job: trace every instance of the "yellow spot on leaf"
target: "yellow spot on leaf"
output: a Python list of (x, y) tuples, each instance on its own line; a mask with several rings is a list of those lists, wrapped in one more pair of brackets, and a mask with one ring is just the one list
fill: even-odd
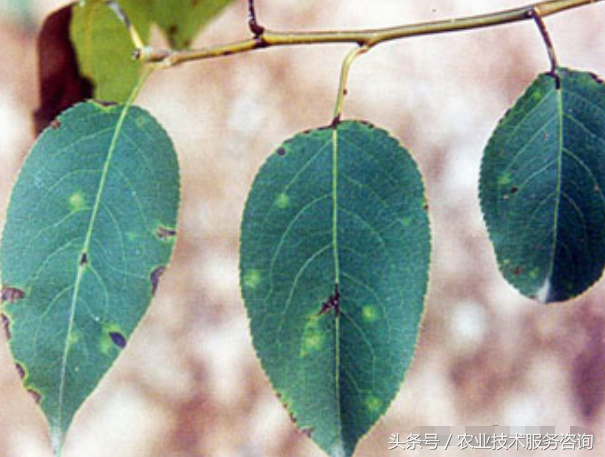
[(255, 288), (260, 284), (261, 280), (261, 275), (259, 271), (255, 269), (248, 271), (244, 276), (244, 287), (253, 289)]
[(278, 208), (283, 209), (287, 208), (290, 204), (290, 199), (288, 195), (284, 193), (281, 193), (277, 198), (275, 201), (275, 204)]
[(511, 183), (512, 178), (510, 174), (511, 173), (505, 172), (501, 174), (498, 179), (498, 185), (502, 186), (506, 186)]
[(368, 305), (363, 307), (362, 311), (362, 315), (365, 322), (367, 322), (371, 323), (377, 320), (379, 316), (378, 313), (377, 309), (373, 306)]
[(99, 343), (99, 349), (103, 354), (108, 355), (116, 350), (116, 346), (109, 334), (113, 332), (118, 333), (123, 333), (121, 329), (118, 325), (114, 324), (104, 324), (102, 327), (102, 332)]
[(317, 351), (323, 347), (325, 340), (325, 335), (319, 325), (319, 320), (317, 315), (314, 315), (309, 318), (309, 322), (307, 323), (303, 332), (303, 338), (301, 352), (301, 356), (305, 357), (311, 353)]
[(381, 410), (383, 403), (379, 398), (373, 395), (368, 395), (366, 398), (365, 402), (367, 407), (370, 412), (375, 413), (379, 412)]
[(80, 191), (75, 191), (69, 198), (68, 202), (72, 212), (76, 212), (86, 208), (86, 202), (84, 194)]
[(72, 331), (69, 336), (68, 340), (68, 344), (70, 347), (76, 344), (80, 339), (81, 335), (76, 331)]

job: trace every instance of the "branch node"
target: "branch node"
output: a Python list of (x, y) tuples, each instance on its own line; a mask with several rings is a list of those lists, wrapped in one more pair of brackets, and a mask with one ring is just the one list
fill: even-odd
[(262, 35), (260, 35), (254, 37), (254, 49), (259, 49), (268, 47), (268, 43), (267, 42)]

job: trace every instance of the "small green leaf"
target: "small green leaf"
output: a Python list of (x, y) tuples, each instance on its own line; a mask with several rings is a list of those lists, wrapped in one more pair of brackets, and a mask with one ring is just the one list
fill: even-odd
[(567, 300), (581, 294), (600, 278), (605, 264), (605, 111), (605, 86), (594, 76), (586, 72), (558, 69), (558, 81), (550, 73), (539, 76), (502, 120), (489, 142), (482, 163), (480, 187), (482, 208), (501, 271), (507, 280), (525, 295), (544, 303)]
[(152, 15), (154, 20), (162, 29), (166, 34), (172, 47), (176, 49), (188, 48), (198, 32), (217, 15), (229, 4), (234, 0), (152, 0)]
[(174, 243), (179, 197), (178, 163), (171, 141), (161, 127), (147, 112), (135, 107), (109, 106), (89, 102), (77, 105), (60, 116), (40, 137), (27, 158), (12, 193), (0, 251), (0, 263), (2, 274), (2, 316), (9, 335), (12, 354), (22, 376), (24, 388), (33, 393), (47, 417), (56, 452), (60, 452), (64, 437), (76, 412), (114, 362), (147, 309), (160, 276), (169, 261)]
[(306, 431), (318, 445), (333, 457), (352, 455), (358, 441), (384, 413), (396, 394), (414, 353), (427, 285), (430, 249), (430, 235), (421, 175), (409, 153), (384, 131), (360, 122), (344, 122), (335, 129), (323, 128), (299, 135), (284, 143), (262, 168), (255, 180), (245, 208), (241, 238), (241, 287), (250, 319), (254, 344), (263, 366), (279, 396), (301, 430)]
[[(142, 68), (142, 64), (133, 58), (135, 48), (126, 25), (110, 7), (102, 0), (87, 0), (85, 3), (78, 2), (73, 5), (73, 16), (70, 28), (71, 39), (75, 47), (81, 74), (89, 79), (93, 85), (95, 98), (102, 100), (120, 103), (125, 102), (138, 81)], [(150, 8), (147, 1), (127, 0), (120, 0), (119, 3), (129, 19), (144, 40), (148, 37), (150, 29)]]

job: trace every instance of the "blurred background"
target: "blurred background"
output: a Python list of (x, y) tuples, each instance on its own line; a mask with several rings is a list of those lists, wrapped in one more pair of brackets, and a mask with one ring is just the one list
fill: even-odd
[[(390, 434), (399, 433), (404, 437), (416, 426), (506, 425), (583, 426), (596, 432), (594, 454), (605, 452), (605, 283), (599, 284), (574, 302), (544, 306), (521, 297), (499, 274), (478, 206), (477, 184), (482, 150), (499, 119), (535, 76), (550, 67), (535, 24), (529, 22), (477, 31), (411, 39), (380, 45), (353, 65), (344, 117), (366, 119), (388, 130), (412, 151), (426, 179), (434, 243), (430, 288), (416, 358), (392, 407), (358, 448), (357, 456), (436, 455), (443, 451), (389, 451)], [(295, 429), (260, 368), (251, 343), (245, 311), (238, 288), (238, 232), (244, 202), (253, 177), (265, 158), (283, 141), (299, 131), (330, 123), (341, 61), (350, 46), (336, 45), (268, 50), (192, 64), (154, 74), (138, 101), (160, 120), (174, 140), (180, 156), (183, 178), (179, 237), (174, 260), (147, 315), (127, 349), (76, 418), (67, 442), (64, 457), (303, 457), (318, 457), (324, 454)], [(36, 34), (46, 14), (67, 2), (57, 0), (0, 0), (0, 224), (3, 220), (10, 189), (22, 161), (34, 141), (31, 113), (38, 104), (35, 50)], [(523, 0), (345, 0), (257, 0), (260, 23), (274, 29), (295, 30), (378, 27), (482, 13), (524, 5)], [(0, 457), (51, 457), (45, 420), (27, 393), (22, 390), (6, 344), (0, 344)], [(571, 11), (546, 19), (562, 65), (605, 74), (605, 3)], [(196, 39), (197, 46), (247, 37), (245, 1), (238, 0)], [(514, 451), (465, 450), (465, 455), (508, 455)], [(587, 451), (548, 451), (552, 454), (585, 455)], [(451, 446), (447, 456), (463, 452)]]

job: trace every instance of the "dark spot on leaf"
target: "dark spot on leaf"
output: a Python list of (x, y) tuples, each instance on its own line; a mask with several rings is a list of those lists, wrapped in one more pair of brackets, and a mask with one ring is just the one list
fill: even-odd
[(192, 7), (196, 7), (199, 6), (199, 0), (192, 0), (191, 3)]
[(57, 129), (61, 127), (61, 123), (58, 119), (53, 119), (55, 120), (51, 121), (50, 126), (52, 129)]
[(340, 125), (341, 121), (341, 115), (339, 114), (333, 118), (331, 124), (330, 123), (330, 128), (335, 129)]
[(593, 73), (589, 72), (588, 71), (589, 76), (596, 82), (599, 84), (605, 84), (601, 78), (597, 75)]
[(109, 332), (109, 335), (115, 345), (122, 349), (126, 346), (127, 341), (125, 337), (122, 333), (118, 332)]
[(322, 305), (319, 315), (325, 314), (329, 312), (333, 309), (336, 317), (340, 315), (340, 300), (339, 285), (335, 283), (333, 292), (330, 296)]
[(159, 227), (156, 231), (156, 236), (162, 240), (175, 237), (177, 233), (175, 229), (171, 229), (163, 227)]
[(513, 273), (515, 276), (519, 276), (522, 272), (523, 271), (521, 267), (522, 266), (518, 266), (514, 269)]
[(171, 24), (167, 29), (167, 33), (171, 36), (173, 36), (177, 34), (178, 32), (178, 26), (175, 24)]
[(1, 302), (13, 302), (24, 298), (25, 296), (24, 292), (19, 289), (6, 286), (2, 288), (0, 299)]
[(370, 129), (374, 129), (377, 128), (373, 124), (369, 122), (364, 120), (359, 120), (361, 121), (355, 121), (358, 122), (361, 124), (362, 124)]
[(423, 208), (426, 212), (427, 211), (429, 210), (429, 206), (428, 202), (425, 202), (423, 206)]
[(36, 403), (37, 404), (39, 404), (41, 399), (41, 397), (40, 393), (32, 389), (28, 389), (27, 391), (32, 397)]
[(37, 46), (40, 104), (34, 115), (36, 133), (41, 133), (62, 111), (78, 102), (92, 97), (93, 91), (93, 86), (91, 82), (80, 74), (78, 60), (70, 36), (70, 25), (72, 17), (72, 5), (70, 4), (60, 9), (48, 16), (38, 36)]
[(157, 267), (151, 274), (150, 277), (152, 285), (152, 295), (156, 295), (155, 294), (159, 285), (159, 280), (166, 270), (166, 267)]
[(312, 427), (307, 427), (309, 428), (304, 428), (300, 429), (300, 432), (305, 436), (308, 438), (311, 438), (314, 430)]
[(96, 103), (101, 106), (106, 107), (113, 107), (118, 105), (118, 103), (110, 101), (100, 100), (95, 100)]
[(20, 378), (23, 380), (25, 377), (25, 371), (23, 367), (20, 363), (16, 363), (15, 366)]
[(10, 341), (11, 337), (10, 325), (10, 321), (8, 317), (4, 314), (0, 314), (3, 326), (7, 341)]
[(518, 187), (514, 186), (513, 185), (510, 189), (510, 194), (512, 194), (516, 193), (519, 189)]
[(287, 153), (286, 152), (285, 148), (281, 147), (277, 150), (277, 154), (281, 156), (283, 156)]
[(80, 262), (80, 266), (84, 266), (88, 264), (88, 257), (86, 252), (83, 252), (81, 256)]
[(190, 39), (186, 39), (185, 41), (184, 39), (183, 46), (185, 48), (189, 48), (191, 44), (191, 40)]

